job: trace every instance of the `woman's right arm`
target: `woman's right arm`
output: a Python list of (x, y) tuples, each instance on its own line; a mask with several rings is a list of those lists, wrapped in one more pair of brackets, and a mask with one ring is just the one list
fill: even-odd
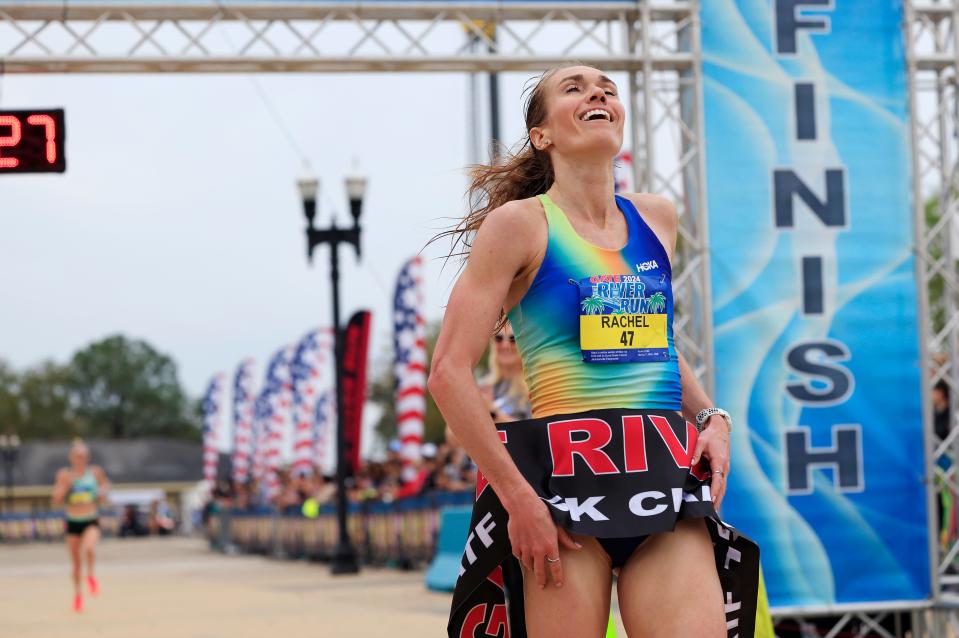
[[(532, 568), (540, 587), (545, 586), (547, 578), (546, 556), (558, 556), (558, 543), (571, 548), (577, 547), (570, 537), (553, 523), (546, 506), (516, 467), (500, 439), (490, 414), (489, 402), (482, 394), (473, 375), (473, 370), (484, 352), (515, 278), (527, 269), (535, 255), (535, 234), (543, 231), (534, 225), (538, 221), (517, 201), (494, 210), (486, 219), (475, 237), (467, 264), (451, 294), (431, 366), (429, 390), (452, 431), (491, 485), (510, 516), (509, 533), (514, 555), (528, 568)], [(562, 570), (559, 562), (548, 563), (549, 572), (558, 587), (562, 582)]]
[(56, 508), (61, 506), (69, 489), (69, 481), (67, 472), (62, 469), (57, 472), (51, 498), (52, 506)]

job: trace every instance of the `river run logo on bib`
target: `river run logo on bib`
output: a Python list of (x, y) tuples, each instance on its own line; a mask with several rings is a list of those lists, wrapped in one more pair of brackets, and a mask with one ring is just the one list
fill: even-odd
[(583, 288), (591, 294), (582, 296), (580, 312), (587, 315), (647, 313), (664, 313), (666, 309), (666, 298), (662, 291), (657, 291), (650, 295), (646, 295), (647, 284), (640, 277), (631, 275), (607, 275), (588, 278), (588, 283)]

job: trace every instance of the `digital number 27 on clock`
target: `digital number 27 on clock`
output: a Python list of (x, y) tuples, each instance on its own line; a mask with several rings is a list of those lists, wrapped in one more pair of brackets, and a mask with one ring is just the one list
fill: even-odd
[[(50, 115), (42, 114), (34, 114), (27, 117), (27, 125), (44, 127), (45, 137), (45, 156), (48, 163), (52, 165), (56, 163), (56, 127), (54, 119)], [(12, 115), (2, 115), (0, 119), (0, 127), (8, 127), (12, 130), (8, 136), (0, 136), (0, 149), (8, 147), (16, 147), (22, 139), (22, 125), (20, 119)], [(16, 168), (20, 162), (18, 158), (4, 157), (0, 156), (0, 168)]]

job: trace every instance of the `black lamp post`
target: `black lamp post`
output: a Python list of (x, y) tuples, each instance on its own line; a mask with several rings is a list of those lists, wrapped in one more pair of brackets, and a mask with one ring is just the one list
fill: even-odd
[(20, 445), (20, 438), (15, 434), (0, 434), (0, 457), (3, 461), (5, 470), (6, 511), (11, 514), (13, 510), (13, 493), (14, 469), (18, 456)]
[(340, 228), (336, 226), (335, 214), (330, 227), (323, 229), (314, 228), (319, 187), (319, 180), (312, 177), (299, 180), (298, 187), (303, 201), (304, 211), (307, 221), (307, 254), (310, 261), (315, 247), (325, 243), (329, 244), (331, 249), (331, 273), (333, 297), (333, 318), (336, 406), (336, 456), (337, 460), (336, 475), (336, 501), (339, 536), (337, 545), (332, 558), (331, 569), (333, 574), (357, 573), (359, 569), (357, 554), (350, 540), (347, 525), (347, 501), (345, 483), (347, 467), (344, 432), (342, 382), (342, 336), (340, 328), (338, 247), (341, 242), (353, 245), (358, 258), (361, 254), (359, 219), (367, 181), (365, 177), (353, 174), (345, 179), (353, 223), (352, 228)]

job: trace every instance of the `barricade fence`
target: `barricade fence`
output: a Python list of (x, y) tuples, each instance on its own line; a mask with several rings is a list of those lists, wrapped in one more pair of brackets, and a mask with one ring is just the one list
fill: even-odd
[[(7, 513), (0, 515), (0, 543), (53, 542), (62, 540), (65, 535), (65, 515), (61, 510), (35, 513)], [(120, 518), (117, 513), (111, 511), (101, 512), (98, 521), (103, 536), (118, 536), (120, 528)]]
[[(440, 510), (445, 506), (472, 505), (473, 492), (436, 492), (412, 498), (402, 499), (388, 503), (371, 501), (350, 504), (347, 516), (347, 526), (351, 541), (361, 560), (368, 565), (394, 565), (402, 567), (416, 567), (429, 562), (435, 552), (439, 528)], [(281, 558), (317, 560), (329, 560), (338, 541), (338, 527), (335, 509), (332, 504), (324, 504), (316, 517), (307, 517), (300, 511), (289, 509), (283, 513), (270, 508), (257, 508), (244, 510), (228, 509), (212, 514), (207, 521), (206, 532), (212, 547), (221, 551), (270, 555)]]

